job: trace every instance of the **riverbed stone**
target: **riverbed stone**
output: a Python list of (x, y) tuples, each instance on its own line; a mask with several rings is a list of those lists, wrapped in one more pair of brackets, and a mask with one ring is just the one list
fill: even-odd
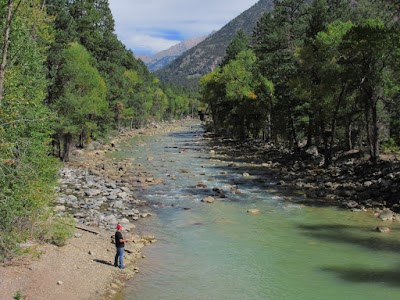
[(249, 209), (248, 208), (247, 213), (254, 214), (259, 214), (262, 212), (258, 209)]
[(85, 195), (89, 197), (92, 197), (100, 195), (102, 191), (99, 189), (89, 189), (85, 191)]
[(104, 221), (111, 224), (113, 223), (117, 223), (117, 219), (115, 215), (112, 214), (107, 216), (104, 219)]
[(122, 193), (118, 193), (118, 198), (125, 199), (128, 197), (128, 193), (126, 192), (120, 192)]
[(123, 218), (121, 219), (120, 219), (119, 223), (125, 225), (130, 223), (130, 222), (127, 218)]
[(345, 203), (345, 205), (346, 207), (351, 208), (356, 208), (358, 205), (359, 204), (355, 201), (352, 200)]
[(386, 226), (379, 226), (375, 229), (377, 232), (384, 233), (390, 232), (390, 228)]
[(379, 214), (379, 218), (384, 221), (391, 221), (393, 219), (394, 213), (389, 209), (385, 209)]
[(107, 199), (112, 201), (117, 199), (119, 197), (115, 194), (110, 194), (112, 195), (109, 195), (108, 194)]
[(213, 203), (215, 202), (215, 198), (210, 196), (207, 197), (202, 199), (201, 202), (208, 203)]
[(113, 205), (113, 208), (118, 209), (120, 209), (124, 208), (124, 202), (121, 200), (117, 201), (115, 201)]
[(58, 205), (60, 206), (55, 206), (54, 209), (55, 212), (64, 212), (66, 209), (67, 208), (63, 205)]
[(141, 213), (140, 216), (142, 218), (147, 218), (152, 216), (152, 214), (150, 213)]

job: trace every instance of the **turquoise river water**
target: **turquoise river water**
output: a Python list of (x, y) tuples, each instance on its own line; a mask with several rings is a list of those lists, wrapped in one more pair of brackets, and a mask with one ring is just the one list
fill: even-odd
[[(124, 158), (135, 158), (136, 163), (142, 163), (157, 178), (162, 178), (165, 184), (146, 187), (138, 190), (138, 198), (146, 200), (152, 204), (153, 217), (140, 220), (138, 230), (143, 234), (155, 235), (158, 242), (144, 249), (145, 258), (139, 261), (140, 272), (127, 285), (117, 299), (134, 300), (201, 300), (205, 299), (282, 300), (351, 300), (400, 299), (400, 225), (381, 222), (369, 213), (356, 213), (330, 207), (306, 206), (298, 203), (301, 197), (277, 189), (276, 182), (272, 179), (265, 177), (250, 164), (239, 163), (233, 168), (231, 159), (210, 154), (204, 147), (206, 141), (201, 139), (202, 129), (198, 124), (182, 132), (155, 136), (140, 136), (127, 143), (118, 156)], [(200, 202), (215, 187), (226, 191), (226, 198), (217, 200), (213, 205)], [(391, 226), (392, 232), (385, 234), (378, 233), (373, 230), (380, 225)], [(258, 215), (247, 214), (247, 209), (256, 208), (262, 212)], [(242, 192), (236, 194), (229, 192), (233, 185)], [(245, 170), (252, 170), (249, 177), (243, 177)], [(198, 183), (206, 184), (207, 188), (195, 188)]]

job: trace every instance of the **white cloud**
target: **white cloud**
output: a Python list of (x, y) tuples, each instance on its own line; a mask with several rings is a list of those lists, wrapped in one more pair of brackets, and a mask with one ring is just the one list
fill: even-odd
[(146, 0), (109, 0), (110, 7), (116, 23), (116, 32), (119, 37), (126, 46), (136, 52), (149, 52), (154, 53), (166, 49), (184, 39), (198, 36), (210, 33), (213, 30), (218, 30), (228, 22), (255, 4), (258, 0)]
[(169, 40), (167, 39), (154, 37), (150, 35), (138, 34), (132, 34), (126, 38), (126, 43), (129, 45), (134, 45), (135, 48), (137, 52), (146, 52), (150, 50), (152, 52), (159, 52), (163, 50), (167, 49), (176, 44), (180, 42), (179, 40)]

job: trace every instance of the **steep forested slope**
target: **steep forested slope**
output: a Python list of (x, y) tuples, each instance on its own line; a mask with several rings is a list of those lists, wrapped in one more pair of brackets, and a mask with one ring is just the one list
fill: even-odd
[(169, 65), (155, 73), (161, 80), (188, 87), (196, 87), (201, 76), (206, 74), (213, 70), (221, 61), (225, 54), (225, 49), (232, 40), (239, 29), (241, 29), (250, 35), (263, 13), (272, 9), (272, 0), (262, 0), (241, 14), (218, 31), (211, 35), (205, 40), (182, 55)]

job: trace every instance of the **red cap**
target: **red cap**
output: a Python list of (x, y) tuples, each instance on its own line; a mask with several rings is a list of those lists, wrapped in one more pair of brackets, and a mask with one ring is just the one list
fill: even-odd
[(120, 224), (117, 224), (117, 228), (118, 230), (123, 228), (124, 227)]

